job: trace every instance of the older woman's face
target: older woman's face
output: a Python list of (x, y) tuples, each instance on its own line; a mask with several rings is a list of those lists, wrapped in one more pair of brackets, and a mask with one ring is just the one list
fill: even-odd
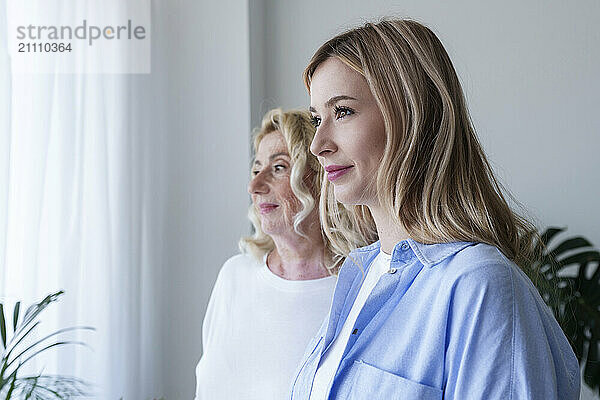
[(290, 185), (291, 161), (284, 138), (278, 130), (264, 136), (258, 146), (252, 171), (252, 178), (248, 186), (248, 191), (251, 195), (252, 201), (260, 217), (262, 230), (269, 235), (283, 234), (293, 232), (293, 217), (301, 209), (301, 204), (293, 193)]
[(386, 138), (383, 117), (364, 77), (336, 58), (329, 58), (316, 69), (311, 81), (311, 111), (317, 130), (310, 149), (327, 171), (327, 178), (333, 183), (336, 200), (344, 204), (361, 204), (369, 206), (377, 204), (376, 186), (375, 182), (377, 171), (384, 153)]

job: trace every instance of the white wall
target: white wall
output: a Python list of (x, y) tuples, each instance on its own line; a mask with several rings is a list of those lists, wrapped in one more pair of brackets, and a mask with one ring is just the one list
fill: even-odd
[(168, 156), (168, 187), (164, 242), (165, 248), (162, 316), (164, 393), (156, 393), (168, 399), (192, 399), (195, 383), (194, 369), (201, 354), (201, 324), (210, 293), (218, 271), (226, 259), (237, 252), (237, 239), (248, 231), (246, 212), (250, 200), (246, 191), (249, 164), (250, 90), (248, 23), (248, 3), (243, 0), (223, 2), (179, 0), (170, 2), (156, 2), (159, 12), (152, 24), (161, 22), (162, 32), (153, 31), (153, 41), (161, 34), (166, 36), (164, 56), (168, 63), (168, 87), (165, 96), (169, 124), (168, 144), (164, 150)]

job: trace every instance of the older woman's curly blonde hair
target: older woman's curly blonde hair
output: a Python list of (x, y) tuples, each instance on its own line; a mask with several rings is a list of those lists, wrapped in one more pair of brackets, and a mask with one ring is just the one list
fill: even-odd
[[(310, 114), (306, 111), (292, 110), (283, 112), (279, 107), (267, 112), (264, 116), (260, 128), (253, 133), (253, 147), (255, 154), (258, 149), (260, 143), (267, 134), (277, 131), (281, 133), (287, 146), (292, 164), (290, 178), (291, 189), (301, 205), (301, 209), (294, 217), (293, 222), (294, 230), (300, 235), (306, 237), (300, 226), (302, 222), (315, 208), (318, 203), (324, 172), (317, 159), (310, 153), (309, 148), (315, 133)], [(239, 242), (239, 247), (242, 252), (251, 254), (260, 260), (275, 247), (273, 239), (262, 231), (259, 217), (256, 209), (252, 204), (248, 210), (248, 216), (253, 226), (253, 233), (249, 236), (242, 237)], [(324, 256), (325, 266), (332, 274), (336, 274), (343, 259), (339, 256), (335, 256), (330, 242), (321, 230), (325, 252)]]

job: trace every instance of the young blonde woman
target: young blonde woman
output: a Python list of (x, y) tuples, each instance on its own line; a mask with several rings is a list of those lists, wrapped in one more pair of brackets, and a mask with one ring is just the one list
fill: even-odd
[(397, 399), (446, 400), (507, 399), (574, 400), (579, 398), (579, 371), (577, 359), (555, 319), (519, 265), (531, 257), (533, 227), (509, 208), (474, 132), (455, 70), (439, 39), (427, 28), (411, 20), (385, 20), (356, 28), (331, 39), (318, 49), (303, 74), (311, 99), (311, 111), (317, 131), (310, 147), (326, 171), (321, 197), (321, 213), (325, 231), (338, 254), (365, 241), (374, 243), (351, 252), (341, 267), (329, 317), (309, 346), (292, 383), (292, 399)]
[(197, 383), (196, 400), (234, 399), (249, 400), (280, 399), (286, 397), (293, 373), (307, 343), (318, 329), (329, 308), (335, 282), (336, 261), (329, 241), (324, 239), (320, 225), (317, 207), (322, 174), (321, 167), (308, 150), (315, 131), (308, 112), (274, 110), (265, 114), (261, 127), (254, 136), (255, 153), (248, 190), (252, 199), (248, 215), (254, 226), (254, 234), (239, 241), (243, 253), (229, 259), (220, 271), (211, 296), (203, 324), (203, 354), (196, 368)]

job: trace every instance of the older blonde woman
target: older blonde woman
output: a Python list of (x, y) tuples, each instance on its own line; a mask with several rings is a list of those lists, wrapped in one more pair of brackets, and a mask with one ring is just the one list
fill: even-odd
[[(328, 173), (321, 195), (324, 229), (338, 249), (356, 240), (358, 249), (350, 253), (340, 270), (329, 318), (310, 345), (293, 384), (291, 399), (351, 399), (492, 400), (511, 399), (576, 400), (579, 396), (579, 371), (577, 359), (556, 320), (520, 267), (531, 255), (532, 225), (511, 210), (506, 202), (473, 129), (457, 74), (439, 39), (426, 27), (411, 20), (385, 20), (364, 25), (335, 37), (318, 49), (305, 70), (305, 82), (311, 96), (311, 110), (317, 131), (310, 147)], [(335, 212), (342, 209), (352, 209), (349, 219)], [(373, 244), (360, 247), (361, 236)]]
[(248, 214), (254, 226), (254, 234), (239, 241), (243, 253), (230, 258), (221, 269), (212, 293), (204, 321), (202, 338), (204, 351), (196, 370), (197, 379), (196, 400), (254, 399), (259, 400), (284, 398), (289, 388), (291, 378), (309, 339), (315, 334), (328, 311), (335, 283), (336, 264), (332, 257), (333, 252), (320, 227), (317, 203), (322, 173), (319, 163), (308, 151), (314, 132), (309, 113), (297, 111), (284, 112), (276, 108), (265, 115), (261, 127), (254, 136), (255, 153), (248, 190), (253, 201)]

